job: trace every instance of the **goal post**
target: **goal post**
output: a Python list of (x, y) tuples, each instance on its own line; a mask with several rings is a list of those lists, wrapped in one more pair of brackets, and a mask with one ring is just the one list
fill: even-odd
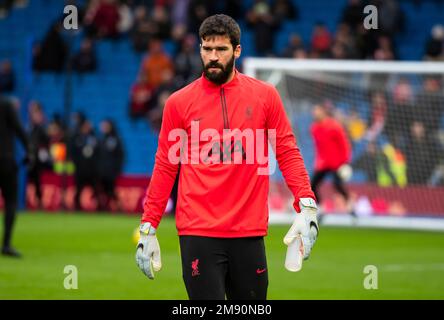
[[(308, 170), (312, 175), (315, 152), (309, 127), (313, 122), (311, 112), (315, 103), (327, 104), (335, 117), (345, 128), (352, 146), (352, 177), (346, 184), (352, 195), (355, 211), (359, 217), (444, 217), (444, 62), (404, 62), (374, 61), (261, 58), (245, 58), (242, 65), (245, 74), (270, 83), (279, 90)], [(292, 198), (280, 173), (272, 175), (269, 202), (272, 214), (269, 221), (285, 220), (285, 214), (291, 211), (290, 203)], [(323, 210), (327, 216), (336, 216), (345, 210), (345, 203), (327, 181), (321, 189)]]

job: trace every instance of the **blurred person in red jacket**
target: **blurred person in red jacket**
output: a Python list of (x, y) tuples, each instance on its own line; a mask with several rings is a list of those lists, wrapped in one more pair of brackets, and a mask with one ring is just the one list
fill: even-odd
[[(348, 206), (350, 206), (349, 198), (349, 194), (344, 185), (343, 177), (341, 177), (340, 170), (345, 165), (349, 163), (351, 159), (351, 147), (345, 130), (339, 122), (332, 117), (330, 107), (325, 104), (316, 104), (312, 111), (314, 122), (311, 127), (311, 132), (315, 147), (315, 158), (314, 173), (311, 182), (312, 189), (319, 203), (321, 203), (321, 197), (319, 193), (319, 187), (323, 180), (330, 174), (333, 176), (333, 184), (336, 190), (342, 195)], [(350, 212), (353, 210), (350, 208)]]
[(144, 117), (149, 110), (151, 105), (154, 92), (153, 88), (148, 82), (146, 75), (143, 73), (141, 73), (138, 78), (136, 82), (132, 87), (130, 93), (130, 98), (129, 109), (130, 117), (133, 119)]
[(101, 38), (113, 38), (117, 37), (118, 33), (118, 25), (120, 18), (119, 12), (119, 8), (116, 0), (94, 0), (89, 3), (89, 5), (85, 15), (85, 24), (87, 28), (87, 32), (89, 36), (97, 36)]

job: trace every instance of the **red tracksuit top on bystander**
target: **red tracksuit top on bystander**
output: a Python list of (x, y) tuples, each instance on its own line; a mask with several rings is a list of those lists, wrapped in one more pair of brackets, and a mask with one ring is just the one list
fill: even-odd
[(345, 131), (341, 124), (336, 120), (332, 118), (327, 118), (312, 125), (311, 130), (315, 146), (315, 164), (314, 166), (316, 171), (327, 170), (337, 170), (342, 165), (349, 162), (351, 157), (351, 147)]
[[(276, 135), (276, 158), (288, 186), (295, 198), (294, 207), (299, 212), (299, 199), (306, 197), (315, 198), (310, 186), (310, 181), (293, 133), (277, 90), (269, 84), (244, 75), (236, 70), (233, 80), (221, 85), (216, 85), (203, 76), (170, 96), (165, 105), (153, 172), (145, 197), (142, 223), (149, 222), (157, 228), (163, 214), (178, 171), (178, 165), (169, 161), (168, 155), (177, 143), (178, 139), (167, 139), (172, 129), (182, 129), (190, 142), (192, 138), (192, 125), (199, 124), (199, 134), (206, 129), (215, 129), (220, 136), (220, 145), (223, 145), (224, 129), (254, 130), (260, 129), (264, 130), (275, 129)], [(263, 236), (267, 234), (268, 220), (268, 207), (269, 175), (258, 175), (258, 168), (267, 168), (268, 163), (260, 164), (255, 157), (253, 163), (247, 164), (245, 160), (240, 163), (203, 163), (200, 159), (197, 164), (192, 161), (181, 163), (176, 214), (176, 224), (179, 235), (190, 235), (227, 238), (240, 237)], [(205, 144), (216, 139), (206, 138), (199, 142), (199, 155)], [(268, 144), (266, 136), (260, 147), (268, 156)], [(242, 140), (242, 148), (246, 149), (246, 142)], [(190, 159), (191, 147), (186, 152)]]

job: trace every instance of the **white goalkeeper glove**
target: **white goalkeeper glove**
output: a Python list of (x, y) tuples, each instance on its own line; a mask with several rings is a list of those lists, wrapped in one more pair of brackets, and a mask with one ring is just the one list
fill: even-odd
[(301, 198), (299, 204), (301, 212), (296, 214), (296, 217), (292, 225), (284, 238), (284, 243), (288, 246), (285, 264), (286, 269), (293, 272), (299, 271), (302, 267), (302, 261), (308, 259), (318, 236), (319, 230), (317, 219), (317, 209), (316, 202), (310, 198)]
[(150, 279), (154, 279), (154, 271), (160, 271), (161, 267), (161, 260), (160, 249), (158, 241), (156, 235), (156, 229), (150, 225), (152, 223), (142, 223), (139, 229), (140, 233), (140, 239), (137, 245), (136, 258), (136, 262), (138, 266), (146, 276)]

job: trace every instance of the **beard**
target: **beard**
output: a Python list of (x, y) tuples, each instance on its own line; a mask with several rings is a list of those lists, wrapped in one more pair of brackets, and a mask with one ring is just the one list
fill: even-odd
[[(204, 65), (203, 61), (202, 61), (204, 72), (205, 77), (212, 82), (218, 85), (220, 85), (226, 82), (231, 74), (234, 68), (234, 62), (235, 60), (234, 55), (232, 57), (225, 66), (217, 62), (211, 62), (206, 65)], [(211, 68), (219, 68), (220, 70), (221, 71), (210, 72), (209, 69)]]

